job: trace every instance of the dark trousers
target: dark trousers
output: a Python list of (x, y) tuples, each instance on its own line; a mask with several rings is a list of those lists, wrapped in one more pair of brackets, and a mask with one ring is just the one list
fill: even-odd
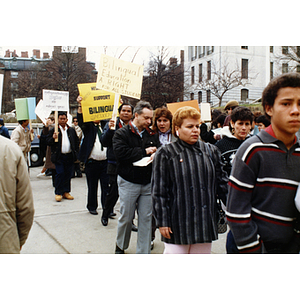
[(108, 191), (108, 181), (109, 181), (107, 173), (107, 160), (97, 161), (90, 158), (85, 165), (85, 170), (88, 188), (87, 209), (90, 211), (97, 210), (98, 204), (97, 196), (98, 188), (98, 182), (100, 179), (101, 193), (101, 201), (102, 209), (105, 205), (105, 198)]
[(119, 197), (118, 191), (117, 178), (117, 174), (109, 174), (109, 187), (107, 195), (106, 194), (105, 205), (103, 211), (103, 215), (101, 215), (105, 218), (108, 218), (110, 213), (113, 212), (113, 209)]
[(65, 193), (69, 193), (71, 189), (71, 179), (73, 172), (74, 164), (72, 152), (67, 154), (61, 154), (60, 158), (55, 164), (56, 171), (55, 178), (55, 194), (58, 195), (62, 195)]

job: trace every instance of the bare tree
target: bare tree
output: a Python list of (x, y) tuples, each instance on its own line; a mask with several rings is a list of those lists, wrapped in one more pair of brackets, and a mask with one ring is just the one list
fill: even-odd
[(150, 102), (154, 109), (165, 105), (169, 103), (183, 100), (183, 72), (183, 67), (177, 63), (177, 58), (169, 58), (169, 54), (168, 49), (163, 46), (158, 48), (158, 52), (155, 54), (152, 53), (148, 67), (146, 71), (149, 75), (144, 77), (143, 82), (142, 94), (141, 99), (145, 100)]
[(224, 95), (229, 91), (237, 87), (242, 86), (246, 86), (251, 84), (251, 79), (255, 78), (256, 74), (254, 77), (249, 77), (248, 72), (243, 72), (238, 66), (230, 68), (226, 60), (225, 60), (221, 67), (222, 68), (217, 69), (215, 64), (212, 64), (211, 71), (209, 75), (207, 74), (202, 77), (196, 85), (196, 89), (201, 90), (205, 90), (203, 91), (209, 92), (218, 98), (219, 106), (221, 106)]

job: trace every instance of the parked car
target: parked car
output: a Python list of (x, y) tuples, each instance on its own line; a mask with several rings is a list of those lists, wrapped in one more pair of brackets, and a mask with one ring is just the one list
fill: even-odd
[[(32, 123), (32, 126), (35, 134), (34, 139), (31, 144), (31, 150), (29, 154), (29, 166), (32, 167), (42, 166), (43, 164), (43, 158), (41, 154), (39, 138), (37, 136), (41, 134), (43, 128), (43, 124), (41, 123)], [(18, 125), (18, 123), (6, 123), (5, 125), (8, 129), (10, 135), (11, 137), (12, 132)]]

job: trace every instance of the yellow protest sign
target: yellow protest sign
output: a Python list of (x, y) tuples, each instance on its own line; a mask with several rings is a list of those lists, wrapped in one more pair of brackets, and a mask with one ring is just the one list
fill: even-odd
[(84, 84), (78, 84), (78, 89), (80, 95), (83, 99), (81, 103), (82, 107), (83, 121), (86, 122), (99, 120), (110, 119), (112, 116), (113, 108), (114, 106), (115, 94), (107, 91), (96, 89), (96, 83), (86, 83)]
[(97, 77), (97, 88), (103, 90), (122, 95), (138, 99), (140, 99), (141, 95), (142, 82), (143, 78), (143, 71), (144, 67), (141, 65), (135, 64), (102, 54), (100, 60), (99, 69)]
[(200, 111), (199, 107), (198, 102), (197, 100), (192, 100), (188, 101), (179, 102), (171, 103), (167, 103), (167, 108), (172, 112), (173, 116), (177, 109), (178, 109), (185, 106), (188, 106), (196, 108), (199, 112)]

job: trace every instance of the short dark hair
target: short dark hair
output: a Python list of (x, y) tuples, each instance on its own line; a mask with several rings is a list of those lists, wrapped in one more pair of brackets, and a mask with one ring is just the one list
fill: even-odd
[(262, 104), (265, 111), (266, 111), (266, 106), (268, 106), (273, 107), (275, 99), (276, 99), (278, 91), (281, 88), (290, 87), (295, 88), (299, 87), (300, 89), (300, 74), (298, 73), (285, 73), (271, 80), (267, 86), (264, 90), (262, 94)]
[(28, 120), (18, 120), (18, 123), (21, 125)]
[(140, 115), (142, 114), (142, 110), (145, 108), (150, 109), (148, 110), (153, 110), (153, 109), (150, 103), (146, 101), (139, 101), (136, 105), (134, 109), (133, 114), (138, 113), (136, 114)]
[(244, 121), (249, 120), (251, 123), (253, 120), (253, 114), (249, 108), (245, 107), (243, 107), (239, 106), (234, 109), (231, 114), (231, 119), (234, 123), (239, 120)]
[(130, 106), (132, 114), (134, 109), (134, 108), (131, 104), (127, 103), (123, 103), (119, 106), (118, 110), (119, 114), (121, 111), (123, 106)]
[(67, 112), (63, 111), (59, 111), (58, 113), (58, 117), (62, 115), (66, 116), (67, 118)]
[(263, 123), (265, 127), (267, 127), (271, 124), (270, 121), (266, 115), (262, 115), (258, 117), (257, 118), (255, 121), (257, 123)]

